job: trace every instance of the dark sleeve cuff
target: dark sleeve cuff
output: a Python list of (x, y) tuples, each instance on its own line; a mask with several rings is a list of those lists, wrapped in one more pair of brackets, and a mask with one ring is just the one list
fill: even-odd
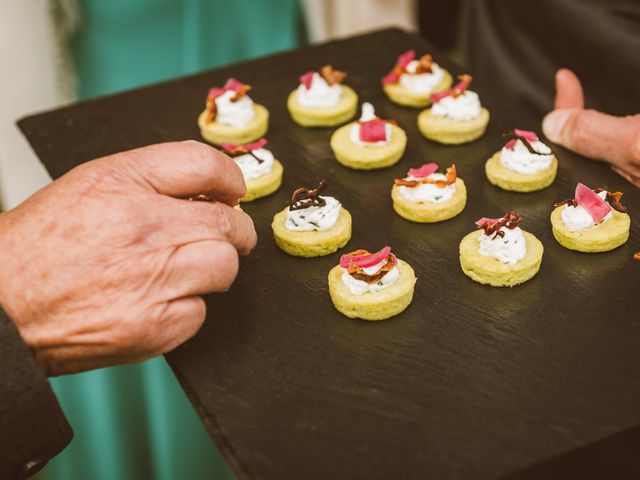
[(5, 313), (0, 308), (0, 464), (3, 478), (26, 478), (36, 473), (71, 441), (73, 433), (50, 386), (46, 377), (35, 361), (29, 349), (20, 336), (15, 326)]

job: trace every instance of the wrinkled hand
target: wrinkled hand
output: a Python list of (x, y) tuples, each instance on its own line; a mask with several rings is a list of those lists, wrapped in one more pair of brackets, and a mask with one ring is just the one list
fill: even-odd
[(584, 99), (582, 86), (576, 75), (568, 69), (560, 69), (556, 75), (556, 88), (555, 109), (544, 118), (542, 125), (543, 132), (548, 139), (582, 155), (611, 163), (613, 170), (635, 185), (640, 187), (640, 115), (618, 117), (584, 108)]
[[(247, 191), (241, 171), (229, 157), (204, 144), (188, 141), (155, 145), (109, 156), (81, 165), (37, 193), (18, 207), (0, 216), (0, 304), (16, 324), (20, 333), (47, 374), (54, 375), (76, 372), (104, 366), (143, 360), (170, 350), (189, 338), (198, 330), (205, 318), (205, 304), (200, 294), (227, 290), (235, 278), (238, 268), (238, 254), (248, 254), (256, 244), (256, 234), (250, 217), (232, 207)], [(214, 197), (216, 202), (190, 201), (183, 199), (201, 193)]]

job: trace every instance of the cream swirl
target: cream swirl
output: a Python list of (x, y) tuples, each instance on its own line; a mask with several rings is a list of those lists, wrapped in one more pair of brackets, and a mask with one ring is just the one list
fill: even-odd
[(300, 105), (306, 107), (330, 107), (338, 104), (342, 93), (342, 86), (338, 83), (330, 86), (325, 79), (316, 72), (313, 73), (310, 89), (303, 84), (300, 84), (297, 89), (297, 100)]
[(255, 113), (253, 101), (248, 95), (244, 95), (235, 102), (231, 100), (237, 95), (235, 91), (229, 90), (215, 98), (216, 108), (216, 116), (215, 121), (219, 123), (239, 128), (243, 127), (255, 117)]
[(234, 160), (241, 170), (245, 181), (248, 180), (254, 179), (267, 174), (272, 170), (274, 162), (274, 157), (271, 151), (263, 148), (258, 148), (249, 153), (237, 156)]
[(457, 97), (450, 95), (445, 97), (434, 103), (431, 109), (431, 114), (437, 116), (445, 117), (460, 121), (476, 119), (481, 113), (481, 105), (477, 93), (468, 90)]
[[(360, 140), (360, 125), (357, 121), (351, 128), (349, 133), (351, 141), (357, 145), (376, 146), (380, 146), (387, 145), (391, 140), (392, 129), (391, 124), (387, 122), (385, 126), (385, 140), (373, 142), (368, 142)], [(376, 119), (375, 110), (372, 104), (368, 102), (362, 103), (362, 113), (359, 122), (368, 122)]]
[(415, 73), (419, 64), (419, 60), (413, 60), (405, 67), (406, 73), (401, 74), (399, 81), (400, 85), (412, 92), (417, 94), (426, 95), (430, 94), (437, 86), (441, 84), (444, 78), (444, 72), (436, 63), (432, 63), (432, 72)]
[[(432, 183), (423, 183), (415, 187), (401, 186), (398, 187), (401, 194), (406, 200), (413, 202), (420, 202), (441, 203), (450, 199), (454, 194), (456, 190), (455, 182), (442, 188)], [(427, 177), (434, 181), (446, 181), (446, 175), (439, 173), (433, 173)], [(407, 176), (405, 180), (421, 180), (411, 176)]]
[(341, 204), (336, 198), (329, 196), (320, 196), (325, 202), (325, 206), (311, 206), (306, 208), (294, 210), (287, 208), (285, 226), (288, 230), (297, 231), (321, 231), (331, 229), (337, 222), (341, 208)]
[(483, 232), (479, 238), (479, 253), (484, 256), (493, 257), (505, 264), (513, 265), (525, 257), (526, 253), (526, 240), (523, 235), (522, 230), (518, 227), (511, 229), (502, 226), (499, 231), (504, 233), (504, 237), (496, 233), (489, 235)]
[[(378, 281), (370, 284), (364, 281), (356, 279), (348, 273), (347, 269), (343, 269), (343, 273), (341, 278), (343, 283), (347, 286), (352, 294), (357, 295), (361, 295), (367, 292), (375, 293), (393, 284), (400, 277), (400, 273), (396, 265), (391, 269)], [(373, 275), (379, 271), (387, 262), (387, 259), (384, 260), (370, 267), (361, 269), (368, 275)]]
[(500, 160), (501, 164), (508, 169), (523, 174), (532, 174), (542, 170), (548, 169), (551, 165), (553, 160), (553, 155), (551, 149), (539, 140), (529, 142), (532, 148), (543, 155), (531, 153), (519, 138), (512, 148), (503, 147), (501, 151)]
[[(585, 208), (579, 205), (574, 206), (572, 205), (565, 205), (561, 213), (561, 219), (569, 231), (585, 230), (596, 225), (596, 224), (591, 216)], [(613, 211), (611, 211), (598, 223), (603, 223), (613, 217)], [(597, 194), (602, 200), (606, 200), (607, 192), (604, 190)]]

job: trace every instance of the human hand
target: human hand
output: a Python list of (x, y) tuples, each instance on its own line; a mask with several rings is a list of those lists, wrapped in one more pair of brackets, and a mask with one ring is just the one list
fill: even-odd
[[(104, 366), (143, 360), (170, 350), (191, 337), (204, 322), (206, 306), (200, 294), (227, 290), (235, 278), (238, 268), (238, 254), (248, 254), (256, 244), (255, 230), (250, 216), (233, 208), (247, 190), (240, 170), (232, 159), (210, 147), (193, 141), (154, 145), (109, 156), (80, 165), (12, 210), (0, 216), (0, 305), (14, 321), (21, 335), (46, 373), (52, 375), (77, 372)], [(189, 201), (184, 198), (203, 193), (214, 198), (216, 202)]]
[(640, 115), (618, 117), (584, 108), (584, 98), (582, 86), (577, 76), (569, 69), (560, 69), (556, 74), (556, 86), (555, 109), (546, 116), (542, 123), (542, 130), (549, 140), (587, 157), (612, 163), (612, 169), (636, 186), (640, 188)]

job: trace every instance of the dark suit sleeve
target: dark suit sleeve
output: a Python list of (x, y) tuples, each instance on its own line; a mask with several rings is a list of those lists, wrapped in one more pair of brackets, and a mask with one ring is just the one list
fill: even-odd
[(29, 349), (20, 336), (15, 326), (5, 313), (0, 308), (0, 479), (26, 478), (36, 473), (71, 441), (73, 433), (48, 382), (46, 377), (36, 363)]

